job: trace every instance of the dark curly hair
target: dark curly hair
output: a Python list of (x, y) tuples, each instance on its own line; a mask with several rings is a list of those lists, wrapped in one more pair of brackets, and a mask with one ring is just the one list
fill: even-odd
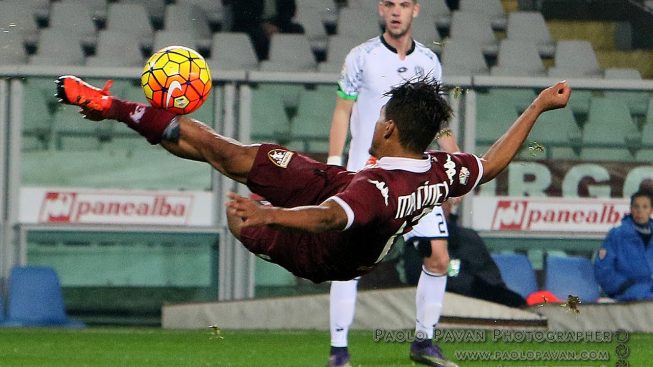
[(402, 146), (414, 152), (421, 153), (426, 150), (440, 130), (447, 126), (452, 116), (453, 112), (446, 98), (446, 91), (440, 82), (429, 76), (426, 76), (410, 80), (393, 88), (384, 95), (391, 97), (385, 106), (385, 119), (394, 121), (399, 131), (399, 140)]

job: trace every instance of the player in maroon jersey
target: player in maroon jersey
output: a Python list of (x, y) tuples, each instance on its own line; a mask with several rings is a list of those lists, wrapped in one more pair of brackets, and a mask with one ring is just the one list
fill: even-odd
[(364, 169), (356, 173), (315, 161), (277, 145), (246, 145), (222, 136), (198, 121), (138, 103), (123, 101), (72, 76), (59, 77), (57, 93), (62, 102), (80, 106), (85, 117), (93, 120), (112, 119), (122, 121), (145, 137), (152, 144), (160, 143), (164, 148), (179, 157), (207, 162), (224, 175), (248, 186), (251, 191), (264, 197), (272, 206), (260, 205), (252, 200), (232, 193), (226, 209), (230, 230), (252, 253), (280, 265), (297, 275), (316, 282), (349, 279), (367, 272), (389, 251), (396, 237), (409, 231), (414, 224), (433, 207), (452, 197), (462, 196), (478, 185), (494, 178), (508, 165), (524, 141), (539, 115), (545, 111), (565, 106), (572, 90), (563, 81), (541, 92), (531, 105), (497, 141), (481, 159), (466, 153), (449, 154), (442, 152), (424, 153), (436, 134), (446, 125), (452, 113), (439, 83), (425, 79), (407, 82), (391, 90), (389, 102), (381, 109), (369, 153), (379, 158), (377, 166)]

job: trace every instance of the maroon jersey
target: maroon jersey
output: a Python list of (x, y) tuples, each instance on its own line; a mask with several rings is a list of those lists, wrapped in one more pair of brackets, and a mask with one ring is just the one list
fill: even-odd
[(461, 196), (474, 189), (482, 175), (482, 165), (476, 156), (464, 153), (429, 152), (427, 158), (421, 160), (392, 157), (386, 157), (379, 160), (376, 166), (364, 169), (356, 173), (349, 172), (340, 167), (327, 165), (274, 145), (262, 145), (247, 180), (248, 187), (254, 192), (264, 197), (274, 205), (288, 207), (319, 204), (325, 200), (334, 200), (344, 209), (348, 217), (348, 223), (344, 231), (332, 231), (316, 234), (297, 231), (283, 231), (266, 226), (242, 228), (241, 241), (249, 250), (263, 258), (279, 264), (298, 276), (318, 282), (329, 280), (347, 280), (368, 272), (388, 253), (397, 236), (410, 231), (420, 218), (449, 197)]

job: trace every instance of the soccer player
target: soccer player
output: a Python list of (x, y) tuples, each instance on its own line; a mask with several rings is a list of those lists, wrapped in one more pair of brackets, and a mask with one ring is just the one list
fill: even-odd
[(369, 153), (379, 159), (377, 165), (354, 173), (337, 166), (318, 162), (274, 144), (246, 145), (218, 134), (211, 128), (194, 119), (138, 103), (124, 101), (110, 95), (108, 90), (92, 87), (74, 76), (62, 76), (57, 81), (57, 95), (62, 103), (80, 106), (82, 115), (91, 120), (111, 119), (121, 121), (142, 135), (152, 144), (160, 144), (171, 153), (183, 158), (206, 162), (224, 175), (248, 186), (249, 190), (267, 199), (272, 205), (260, 205), (249, 199), (231, 192), (227, 206), (228, 224), (231, 232), (249, 250), (259, 256), (282, 266), (296, 275), (316, 282), (351, 279), (369, 272), (390, 250), (396, 237), (408, 232), (424, 215), (450, 197), (462, 196), (478, 185), (493, 179), (508, 165), (525, 140), (540, 113), (566, 106), (571, 91), (566, 82), (560, 82), (542, 91), (522, 114), (481, 158), (467, 153), (423, 152), (448, 120), (452, 112), (437, 82), (424, 79), (404, 83), (389, 91), (390, 98), (379, 114)]
[[(383, 18), (385, 27), (384, 33), (353, 48), (346, 57), (338, 85), (338, 92), (331, 125), (328, 163), (342, 165), (342, 154), (349, 128), (351, 132), (347, 170), (354, 171), (362, 169), (369, 156), (368, 150), (372, 137), (376, 120), (376, 113), (387, 100), (384, 93), (397, 84), (417, 76), (429, 75), (437, 80), (441, 80), (442, 69), (437, 56), (431, 50), (412, 38), (412, 22), (420, 13), (420, 4), (415, 0), (381, 0), (378, 5), (379, 15)], [(432, 344), (433, 328), (439, 322), (446, 285), (449, 257), (447, 249), (447, 229), (442, 210), (438, 206), (421, 221), (418, 229), (404, 236), (408, 242), (417, 244), (423, 257), (423, 266), (416, 292), (416, 339), (410, 346), (410, 357), (413, 361), (432, 366), (458, 367), (443, 356), (438, 346)], [(346, 281), (335, 281), (330, 284), (330, 323), (331, 345), (328, 367), (349, 367), (348, 332), (354, 317), (357, 289), (359, 278)], [(441, 149), (451, 153), (459, 150), (455, 140), (448, 130), (437, 139)]]

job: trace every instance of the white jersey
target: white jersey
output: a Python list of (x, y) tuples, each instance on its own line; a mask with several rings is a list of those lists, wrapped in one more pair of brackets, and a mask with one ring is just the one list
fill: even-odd
[(395, 49), (384, 41), (383, 36), (377, 36), (352, 49), (346, 57), (339, 82), (339, 97), (347, 99), (355, 100), (350, 120), (350, 127), (351, 137), (347, 167), (351, 171), (357, 171), (363, 168), (369, 156), (369, 150), (375, 125), (382, 107), (389, 98), (383, 95), (393, 87), (401, 84), (418, 76), (429, 76), (437, 80), (441, 80), (442, 70), (437, 55), (420, 43), (415, 41), (404, 60), (400, 59)]
[(435, 238), (448, 238), (448, 229), (442, 208), (438, 206), (433, 208), (433, 211), (429, 213), (419, 220), (418, 224), (414, 226), (409, 233), (404, 234), (404, 241), (414, 237), (422, 237), (434, 239)]

